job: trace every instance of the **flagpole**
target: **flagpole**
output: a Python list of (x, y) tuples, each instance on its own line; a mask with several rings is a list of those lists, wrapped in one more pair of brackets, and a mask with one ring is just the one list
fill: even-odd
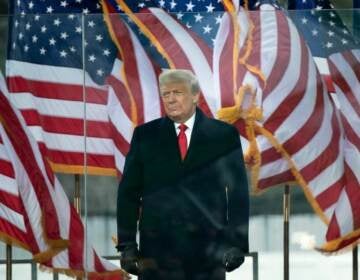
[(12, 246), (8, 244), (6, 244), (6, 280), (11, 280), (12, 278)]
[(356, 245), (353, 249), (352, 253), (353, 267), (353, 280), (358, 280), (358, 246)]
[(80, 214), (80, 195), (81, 191), (80, 186), (80, 176), (79, 174), (75, 174), (75, 181), (74, 198), (74, 206), (75, 208), (77, 213)]
[(284, 221), (283, 235), (284, 237), (283, 242), (283, 246), (284, 266), (284, 280), (289, 280), (289, 227), (290, 207), (290, 188), (288, 184), (286, 184), (284, 189), (283, 202), (283, 211)]
[[(79, 215), (80, 217), (81, 207), (80, 201), (81, 197), (80, 176), (79, 174), (75, 174), (75, 181), (74, 198), (74, 206), (76, 211)], [(77, 280), (81, 280), (83, 278), (77, 277), (76, 278)]]

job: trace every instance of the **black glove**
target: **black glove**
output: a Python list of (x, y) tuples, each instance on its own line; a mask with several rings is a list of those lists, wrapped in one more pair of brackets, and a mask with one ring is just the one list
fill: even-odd
[(230, 272), (234, 270), (240, 266), (244, 261), (244, 257), (242, 253), (238, 248), (234, 247), (232, 247), (224, 252), (222, 260), (222, 262), (227, 272)]
[(138, 275), (139, 273), (139, 252), (137, 248), (137, 244), (135, 242), (134, 244), (130, 244), (125, 246), (121, 251), (121, 255), (120, 260), (121, 268), (125, 270), (127, 272), (134, 275)]

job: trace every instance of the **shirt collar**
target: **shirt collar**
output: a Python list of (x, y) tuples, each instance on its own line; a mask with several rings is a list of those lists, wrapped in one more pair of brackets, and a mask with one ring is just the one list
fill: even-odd
[[(185, 122), (183, 123), (187, 126), (188, 130), (192, 131), (194, 124), (195, 120), (196, 110), (191, 117)], [(181, 123), (178, 123), (174, 122), (175, 127), (178, 131), (179, 128), (178, 128), (180, 124)]]

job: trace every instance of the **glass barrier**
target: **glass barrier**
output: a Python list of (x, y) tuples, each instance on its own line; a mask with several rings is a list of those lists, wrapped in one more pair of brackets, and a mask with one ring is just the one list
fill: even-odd
[[(55, 268), (60, 279), (71, 279), (63, 273), (89, 278), (89, 273), (119, 270), (119, 254), (115, 248), (117, 240), (117, 195), (128, 152), (135, 127), (167, 115), (175, 119), (178, 108), (173, 108), (192, 88), (184, 87), (185, 92), (169, 91), (158, 85), (158, 75), (166, 69), (190, 69), (198, 79), (201, 92), (195, 102), (205, 115), (233, 124), (240, 133), (250, 192), (249, 252), (259, 254), (247, 255), (243, 266), (225, 275), (227, 279), (267, 279), (271, 272), (272, 279), (280, 279), (283, 274), (283, 204), (284, 186), (290, 184), (290, 227), (289, 240), (291, 278), (348, 279), (352, 272), (351, 253), (327, 257), (315, 248), (328, 252), (340, 250), (357, 238), (358, 223), (359, 149), (358, 143), (359, 99), (357, 92), (359, 81), (359, 55), (358, 51), (359, 15), (356, 10), (320, 10), (274, 11), (267, 5), (259, 12), (241, 11), (237, 18), (216, 9), (218, 4), (209, 6), (207, 11), (194, 11), (190, 1), (184, 11), (172, 12), (152, 9), (139, 13), (132, 13), (123, 6), (121, 14), (115, 14), (119, 6), (90, 7), (84, 14), (29, 13), (0, 17), (0, 68), (7, 81), (0, 88), (12, 105), (1, 105), (0, 155), (0, 237), (6, 241), (12, 241), (13, 279), (54, 279), (48, 268)], [(215, 209), (221, 198), (210, 191), (215, 182), (228, 182), (233, 175), (230, 167), (223, 169), (224, 154), (216, 152), (224, 148), (226, 131), (209, 136), (206, 127), (202, 137), (198, 137), (196, 118), (184, 161), (180, 160), (175, 134), (162, 136), (156, 127), (145, 136), (144, 130), (138, 129), (138, 139), (141, 156), (133, 180), (144, 180), (155, 189), (143, 188), (144, 193), (135, 192), (141, 219), (140, 231), (159, 224), (178, 229), (178, 246), (183, 240), (189, 226), (200, 227), (208, 223), (217, 225), (220, 219), (220, 233), (227, 230)], [(226, 222), (247, 212), (232, 201), (231, 186), (224, 189), (225, 204), (231, 205)], [(6, 245), (0, 243), (0, 275), (6, 275)], [(176, 161), (185, 178), (171, 177)], [(172, 192), (157, 191), (155, 187), (164, 187), (164, 180), (173, 188)], [(43, 266), (31, 266), (30, 260), (34, 255)], [(186, 182), (196, 181), (196, 188), (188, 190)], [(129, 220), (133, 212), (120, 206)], [(195, 244), (204, 243), (210, 229)], [(154, 211), (148, 225), (144, 217)], [(18, 123), (11, 120), (20, 116), (24, 119)], [(185, 254), (199, 254), (188, 248)], [(1, 185), (10, 182), (13, 189)], [(29, 264), (15, 262), (29, 259)], [(175, 150), (177, 159), (170, 157)], [(186, 201), (186, 210), (180, 202)], [(100, 258), (111, 257), (110, 262)]]

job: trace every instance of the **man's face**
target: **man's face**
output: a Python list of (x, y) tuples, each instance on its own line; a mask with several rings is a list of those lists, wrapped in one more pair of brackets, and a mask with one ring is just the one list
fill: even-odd
[(190, 86), (186, 83), (171, 83), (163, 85), (160, 89), (160, 92), (164, 106), (166, 114), (169, 118), (178, 123), (182, 123), (189, 119), (195, 111), (196, 107), (199, 97), (199, 93), (191, 93)]

